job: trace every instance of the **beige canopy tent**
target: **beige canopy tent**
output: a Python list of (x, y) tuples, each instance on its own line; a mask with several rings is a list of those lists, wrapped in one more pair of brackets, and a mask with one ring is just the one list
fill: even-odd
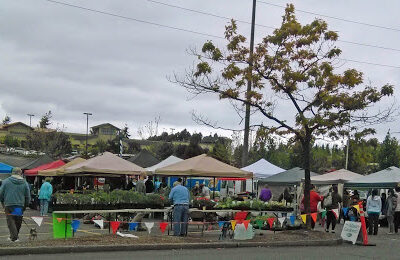
[(38, 171), (38, 176), (49, 176), (53, 177), (56, 176), (60, 176), (64, 175), (69, 172), (65, 170), (67, 169), (66, 168), (83, 162), (86, 161), (85, 159), (78, 157), (76, 158), (64, 165), (58, 168), (54, 169), (44, 170)]
[(316, 184), (331, 184), (346, 183), (353, 180), (357, 179), (364, 176), (361, 175), (345, 169), (342, 169), (334, 171), (321, 175), (311, 177), (311, 183)]
[(155, 172), (157, 174), (175, 176), (200, 177), (223, 177), (246, 178), (253, 178), (253, 173), (246, 171), (242, 170), (217, 160), (204, 154), (198, 156), (160, 168), (156, 169)]
[(106, 152), (102, 154), (92, 158), (80, 163), (70, 166), (65, 169), (66, 173), (64, 176), (108, 176), (112, 177), (116, 175), (136, 175), (147, 171), (143, 168), (135, 164), (121, 158), (109, 152)]

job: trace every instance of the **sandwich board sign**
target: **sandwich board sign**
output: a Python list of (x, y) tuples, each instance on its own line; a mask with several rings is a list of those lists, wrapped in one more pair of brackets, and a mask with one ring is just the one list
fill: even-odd
[(361, 228), (361, 224), (360, 222), (346, 221), (344, 225), (342, 230), (341, 237), (343, 240), (352, 242), (354, 245), (356, 242)]

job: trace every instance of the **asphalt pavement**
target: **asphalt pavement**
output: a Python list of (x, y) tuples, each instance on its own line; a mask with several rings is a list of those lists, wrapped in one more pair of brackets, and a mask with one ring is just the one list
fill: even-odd
[[(382, 227), (378, 231), (378, 236), (369, 236), (370, 243), (377, 245), (367, 247), (345, 243), (343, 245), (327, 247), (299, 247), (253, 248), (217, 249), (192, 250), (144, 251), (116, 252), (109, 252), (66, 254), (33, 255), (25, 256), (10, 256), (0, 258), (2, 259), (38, 259), (42, 260), (51, 259), (88, 259), (92, 258), (101, 259), (130, 259), (134, 258), (143, 259), (214, 259), (285, 259), (385, 259), (400, 259), (400, 234), (388, 235), (388, 228)], [(39, 235), (39, 239), (47, 239), (52, 238), (51, 223), (50, 219), (46, 219), (41, 227), (37, 227)], [(91, 225), (81, 225), (80, 231), (76, 235), (81, 236), (103, 233), (108, 233), (108, 230), (100, 230)], [(0, 244), (7, 243), (8, 231), (4, 216), (0, 216)], [(27, 226), (23, 223), (20, 239), (24, 240), (28, 239), (29, 231)], [(335, 235), (340, 236), (342, 225), (338, 225)], [(35, 216), (38, 212), (30, 211), (25, 215)], [(35, 225), (29, 218), (27, 221), (30, 228)], [(317, 225), (316, 230), (322, 230), (322, 227)]]

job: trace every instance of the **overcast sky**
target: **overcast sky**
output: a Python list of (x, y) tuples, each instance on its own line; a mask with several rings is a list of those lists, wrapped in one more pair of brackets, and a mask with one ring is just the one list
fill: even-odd
[[(193, 64), (194, 58), (185, 51), (190, 47), (198, 47), (209, 39), (222, 46), (223, 40), (155, 26), (69, 7), (42, 0), (1, 0), (0, 12), (0, 116), (10, 115), (13, 121), (30, 122), (27, 113), (34, 113), (33, 125), (37, 124), (41, 116), (50, 109), (53, 113), (53, 127), (64, 127), (67, 132), (86, 132), (86, 122), (83, 112), (91, 112), (90, 125), (110, 122), (120, 127), (127, 123), (133, 136), (137, 136), (136, 129), (159, 115), (161, 119), (159, 131), (187, 128), (191, 131), (197, 130), (207, 134), (216, 130), (198, 126), (192, 121), (191, 111), (196, 110), (222, 126), (233, 128), (243, 128), (237, 115), (227, 101), (221, 102), (216, 96), (199, 96), (194, 98), (183, 89), (169, 82), (166, 78), (175, 72), (182, 73)], [(341, 40), (400, 49), (400, 21), (398, 17), (400, 2), (395, 0), (387, 1), (360, 0), (356, 1), (340, 0), (333, 1), (304, 0), (292, 2), (297, 9), (399, 29), (390, 30), (325, 18), (332, 30), (338, 31)], [(72, 4), (142, 20), (219, 36), (223, 35), (226, 20), (194, 13), (161, 5), (147, 0), (59, 0)], [(156, 0), (161, 2), (247, 21), (251, 18), (251, 0)], [(338, 42), (343, 51), (343, 58), (400, 67), (400, 51), (386, 50)], [(344, 67), (353, 67), (364, 72), (366, 79), (377, 85), (388, 83), (396, 86), (395, 100), (400, 104), (400, 69), (349, 62), (345, 62)], [(258, 2), (256, 23), (275, 27), (279, 26), (284, 9)], [(387, 130), (400, 131), (400, 119), (393, 122), (376, 126), (379, 138), (384, 136)], [(256, 42), (272, 31), (268, 28), (256, 27)], [(310, 22), (317, 16), (297, 11), (300, 22)], [(250, 25), (239, 23), (239, 31), (247, 36), (250, 31)], [(259, 116), (254, 116), (252, 123), (270, 123)], [(285, 5), (286, 1), (274, 1), (275, 4)], [(281, 113), (291, 113), (283, 109)]]

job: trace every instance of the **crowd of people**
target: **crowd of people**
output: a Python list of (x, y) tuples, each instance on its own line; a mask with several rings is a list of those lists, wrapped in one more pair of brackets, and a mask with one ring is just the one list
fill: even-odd
[[(379, 227), (387, 224), (389, 228), (388, 234), (392, 234), (397, 233), (400, 225), (400, 196), (400, 187), (396, 187), (396, 189), (388, 189), (386, 193), (379, 194), (377, 189), (374, 189), (368, 193), (366, 200), (362, 200), (358, 191), (354, 190), (351, 194), (346, 189), (343, 193), (343, 197), (338, 193), (338, 189), (336, 185), (333, 185), (326, 196), (321, 196), (313, 184), (310, 193), (310, 213), (318, 213), (326, 210), (326, 218), (325, 231), (334, 233), (337, 221), (343, 219), (343, 220), (358, 221), (360, 216), (356, 206), (362, 203), (367, 215), (368, 235), (377, 235)], [(301, 202), (300, 209), (302, 213), (305, 213), (304, 204), (304, 196)], [(316, 223), (311, 217), (311, 227), (314, 229)], [(338, 216), (334, 215), (336, 211), (340, 214)], [(343, 210), (344, 207), (346, 211)]]

